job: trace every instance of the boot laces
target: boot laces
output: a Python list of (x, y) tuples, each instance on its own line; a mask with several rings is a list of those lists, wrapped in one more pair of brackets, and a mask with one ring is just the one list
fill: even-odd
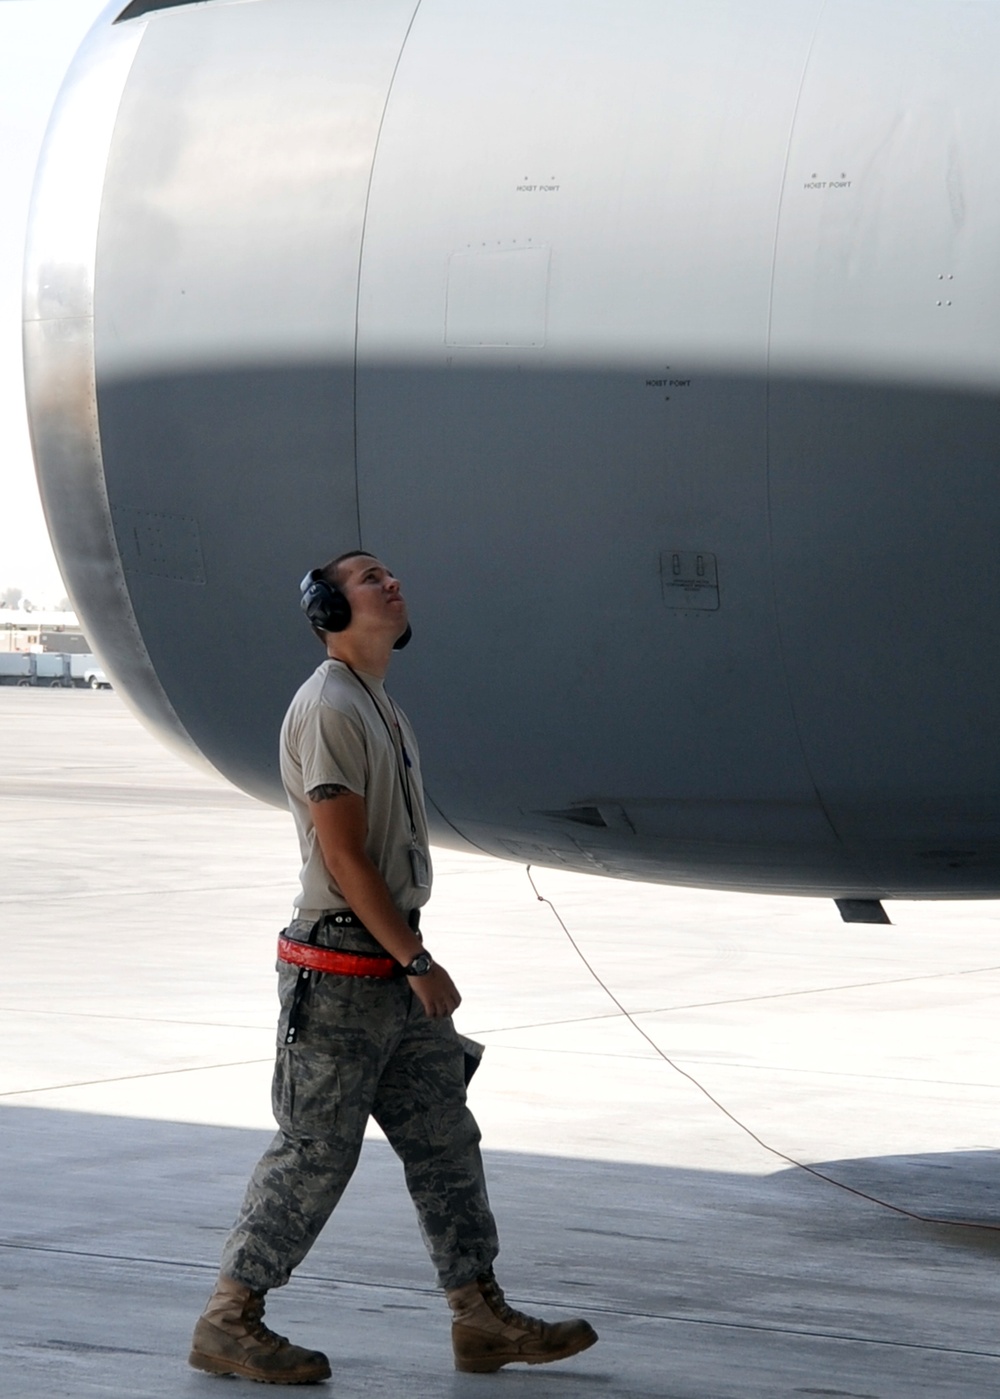
[(494, 1314), (507, 1325), (517, 1326), (537, 1335), (542, 1334), (546, 1324), (540, 1319), (529, 1316), (511, 1307), (507, 1302), (503, 1292), (494, 1276), (490, 1275), (480, 1280), (482, 1295)]
[(277, 1347), (289, 1345), (288, 1339), (275, 1333), (263, 1322), (263, 1316), (265, 1303), (263, 1294), (252, 1294), (244, 1308), (242, 1319), (249, 1335), (259, 1342)]

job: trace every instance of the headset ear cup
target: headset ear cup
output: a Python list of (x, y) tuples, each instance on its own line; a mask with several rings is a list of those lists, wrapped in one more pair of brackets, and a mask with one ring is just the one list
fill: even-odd
[(311, 625), (325, 632), (340, 632), (347, 628), (351, 619), (350, 603), (344, 593), (321, 576), (320, 570), (314, 570), (302, 580), (300, 605)]
[(409, 643), (412, 638), (412, 630), (408, 623), (405, 632), (394, 642), (393, 649), (398, 651), (404, 649)]

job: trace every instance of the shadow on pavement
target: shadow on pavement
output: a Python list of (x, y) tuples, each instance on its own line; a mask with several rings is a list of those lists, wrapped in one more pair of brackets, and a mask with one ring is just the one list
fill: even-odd
[[(497, 1273), (517, 1305), (586, 1313), (602, 1333), (602, 1345), (553, 1371), (506, 1372), (495, 1381), (514, 1394), (530, 1381), (532, 1392), (704, 1396), (808, 1394), (890, 1396), (919, 1392), (980, 1398), (1000, 1380), (998, 1234), (917, 1224), (791, 1170), (763, 1176), (490, 1151), (486, 1164), (504, 1246)], [(213, 1278), (219, 1247), (267, 1133), (7, 1106), (0, 1110), (0, 1160), (5, 1184), (0, 1213), (4, 1329), (0, 1358), (5, 1399), (44, 1392), (76, 1395), (216, 1393), (183, 1365), (191, 1325)], [(383, 1141), (371, 1140), (339, 1210), (291, 1285), (271, 1298), (269, 1315), (278, 1329), (331, 1351), (338, 1394), (482, 1394), (484, 1381), (451, 1372), (446, 1318), (395, 1159)], [(828, 1162), (821, 1168), (847, 1183), (922, 1213), (992, 1222), (1000, 1219), (999, 1151)], [(932, 1388), (912, 1388), (917, 1374), (935, 1376)]]

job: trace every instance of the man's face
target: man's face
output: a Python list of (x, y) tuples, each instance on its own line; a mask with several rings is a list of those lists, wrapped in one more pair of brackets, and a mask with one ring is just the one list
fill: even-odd
[(408, 624), (407, 605), (402, 595), (399, 581), (381, 561), (372, 556), (355, 556), (339, 566), (340, 587), (351, 604), (351, 630), (363, 630), (375, 633), (386, 632), (395, 640), (404, 633)]

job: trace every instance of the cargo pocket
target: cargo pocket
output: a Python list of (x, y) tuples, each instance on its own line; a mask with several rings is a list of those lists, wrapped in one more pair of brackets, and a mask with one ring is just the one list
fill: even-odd
[(351, 1138), (355, 1134), (350, 1124), (344, 1121), (342, 1083), (336, 1057), (295, 1047), (278, 1046), (272, 1085), (272, 1108), (279, 1127), (289, 1135), (302, 1139), (332, 1140), (343, 1134)]

